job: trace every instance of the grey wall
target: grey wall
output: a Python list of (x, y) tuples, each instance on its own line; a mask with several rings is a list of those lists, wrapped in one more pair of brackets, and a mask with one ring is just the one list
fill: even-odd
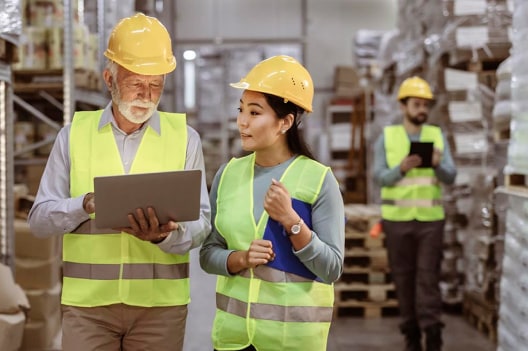
[(176, 45), (193, 43), (218, 43), (259, 41), (264, 42), (278, 42), (295, 40), (304, 43), (304, 63), (312, 75), (316, 91), (313, 114), (308, 119), (308, 138), (311, 139), (321, 128), (326, 104), (332, 96), (334, 66), (353, 64), (354, 36), (358, 29), (389, 30), (396, 28), (397, 12), (397, 0), (214, 0), (174, 0), (163, 14), (173, 27)]

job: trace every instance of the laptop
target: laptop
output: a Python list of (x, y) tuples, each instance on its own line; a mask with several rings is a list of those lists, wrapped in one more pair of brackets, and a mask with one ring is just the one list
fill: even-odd
[(95, 209), (95, 223), (97, 228), (114, 228), (130, 226), (127, 216), (130, 213), (135, 213), (135, 208), (143, 208), (146, 214), (147, 207), (153, 207), (161, 224), (165, 224), (170, 220), (178, 222), (198, 220), (200, 212), (200, 206), (202, 171), (198, 169), (121, 175), (94, 177)]

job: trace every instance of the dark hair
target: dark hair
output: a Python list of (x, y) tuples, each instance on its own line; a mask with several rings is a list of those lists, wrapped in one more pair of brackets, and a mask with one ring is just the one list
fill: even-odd
[(407, 105), (407, 103), (409, 99), (409, 97), (406, 97), (399, 100), (399, 102), (403, 105)]
[(293, 114), (294, 118), (294, 121), (291, 128), (287, 132), (286, 136), (289, 149), (296, 154), (303, 155), (311, 159), (316, 160), (305, 141), (302, 134), (299, 129), (301, 122), (301, 116), (306, 111), (290, 101), (284, 103), (284, 98), (269, 94), (263, 93), (267, 102), (279, 118), (281, 119), (285, 118), (288, 114)]

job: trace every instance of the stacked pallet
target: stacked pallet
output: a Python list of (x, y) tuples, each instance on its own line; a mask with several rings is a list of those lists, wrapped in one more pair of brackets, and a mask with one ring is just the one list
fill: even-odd
[(335, 285), (335, 312), (336, 316), (361, 316), (367, 318), (372, 318), (390, 315), (396, 315), (398, 311), (398, 306), (395, 296), (395, 289), (390, 278), (387, 253), (384, 243), (384, 236), (382, 232), (372, 236), (369, 231), (380, 222), (380, 206), (357, 204), (346, 204), (345, 209), (346, 216), (345, 239), (345, 250), (344, 269), (341, 278)]

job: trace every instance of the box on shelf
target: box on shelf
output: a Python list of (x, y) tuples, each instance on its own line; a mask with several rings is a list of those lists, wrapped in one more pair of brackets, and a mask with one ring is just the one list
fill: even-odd
[(45, 321), (30, 321), (25, 324), (21, 350), (45, 350), (51, 347), (57, 334), (61, 327), (61, 318), (60, 309), (51, 315), (48, 315)]
[(51, 315), (55, 315), (60, 310), (61, 290), (61, 284), (59, 283), (50, 289), (33, 289), (25, 290), (26, 295), (30, 304), (30, 309), (28, 313), (29, 320), (32, 321), (46, 320)]
[(33, 289), (48, 289), (57, 285), (60, 281), (61, 272), (60, 274), (61, 262), (60, 257), (57, 256), (48, 260), (44, 260), (21, 258), (15, 257), (15, 280), (24, 290)]
[(12, 66), (16, 70), (31, 69), (42, 70), (47, 68), (47, 29), (43, 27), (35, 27), (30, 26), (23, 28), (20, 36), (19, 55), (18, 61)]
[(334, 94), (339, 97), (349, 97), (359, 95), (363, 90), (360, 84), (360, 80), (359, 76), (355, 67), (351, 66), (336, 66), (334, 74)]
[(18, 351), (22, 343), (23, 336), (24, 332), (24, 328), (26, 321), (24, 312), (19, 312), (15, 314), (0, 314), (0, 350), (5, 351)]
[(15, 238), (15, 255), (17, 258), (28, 259), (44, 260), (46, 261), (60, 256), (60, 237), (57, 235), (46, 238), (38, 238), (33, 235), (30, 230), (29, 225), (26, 220), (17, 218), (14, 219)]

